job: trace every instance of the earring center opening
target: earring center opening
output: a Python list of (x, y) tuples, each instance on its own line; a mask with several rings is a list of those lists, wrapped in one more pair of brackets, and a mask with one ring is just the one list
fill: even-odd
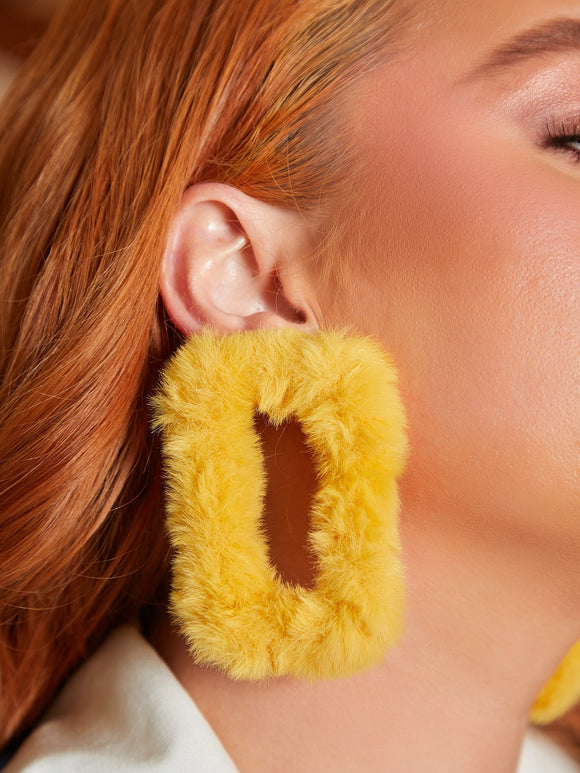
[(267, 482), (262, 519), (262, 523), (268, 542), (269, 559), (279, 574), (282, 581), (292, 585), (299, 585), (309, 589), (314, 588), (317, 574), (317, 556), (307, 545), (307, 538), (311, 525), (311, 509), (312, 501), (318, 487), (314, 459), (298, 421), (288, 420), (278, 427), (274, 426), (267, 415), (257, 412), (254, 417), (255, 428), (261, 441)]

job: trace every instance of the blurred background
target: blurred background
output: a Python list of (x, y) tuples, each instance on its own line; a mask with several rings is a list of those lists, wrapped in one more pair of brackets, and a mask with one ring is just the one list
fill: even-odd
[(57, 7), (62, 4), (63, 0), (0, 0), (0, 100), (4, 94), (19, 67), (40, 37)]

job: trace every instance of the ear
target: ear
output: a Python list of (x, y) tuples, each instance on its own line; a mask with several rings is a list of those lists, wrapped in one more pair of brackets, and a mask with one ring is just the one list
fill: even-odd
[(206, 325), (225, 331), (230, 331), (268, 327), (298, 327), (308, 331), (319, 327), (304, 266), (314, 243), (314, 228), (300, 213), (260, 202), (230, 186), (218, 183), (199, 183), (185, 191), (180, 208), (172, 224), (164, 257), (160, 289), (165, 306), (171, 319), (184, 334), (188, 335)]

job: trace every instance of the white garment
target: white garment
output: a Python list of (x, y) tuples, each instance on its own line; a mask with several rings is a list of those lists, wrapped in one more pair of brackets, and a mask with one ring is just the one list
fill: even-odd
[(578, 773), (580, 766), (560, 747), (545, 734), (541, 730), (531, 727), (526, 734), (520, 754), (519, 766), (516, 773)]
[(141, 634), (137, 626), (125, 625), (115, 630), (92, 657), (87, 660), (68, 682), (41, 723), (24, 742), (4, 771), (9, 773), (179, 773), (237, 773), (236, 767), (196, 705), (154, 649)]
[[(41, 723), (22, 745), (3, 773), (186, 773), (240, 773), (194, 702), (136, 626), (126, 625), (115, 630), (100, 648), (71, 678)], [(580, 773), (580, 767), (550, 739), (534, 728), (530, 728), (523, 744), (517, 773)]]

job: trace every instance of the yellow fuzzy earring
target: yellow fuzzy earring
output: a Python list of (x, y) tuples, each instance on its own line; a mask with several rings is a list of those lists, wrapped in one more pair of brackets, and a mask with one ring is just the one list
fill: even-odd
[[(209, 330), (192, 336), (167, 364), (152, 403), (154, 428), (161, 431), (167, 490), (167, 527), (174, 554), (170, 610), (198, 662), (223, 668), (232, 678), (256, 679), (287, 674), (313, 679), (346, 676), (370, 667), (399, 639), (403, 628), (404, 587), (398, 527), (399, 504), (396, 481), (402, 471), (407, 452), (404, 410), (397, 391), (395, 366), (373, 340), (332, 331), (308, 334), (292, 329), (245, 331), (226, 336)], [(261, 446), (253, 423), (256, 412), (265, 413), (276, 427), (288, 419), (298, 420), (315, 461), (318, 485), (311, 509), (312, 528), (308, 540), (318, 559), (316, 583), (312, 589), (284, 583), (268, 559), (267, 541), (260, 522), (266, 485)]]
[(580, 641), (575, 643), (567, 653), (555, 672), (544, 686), (534, 703), (530, 712), (530, 722), (539, 725), (545, 725), (560, 717), (580, 701)]

